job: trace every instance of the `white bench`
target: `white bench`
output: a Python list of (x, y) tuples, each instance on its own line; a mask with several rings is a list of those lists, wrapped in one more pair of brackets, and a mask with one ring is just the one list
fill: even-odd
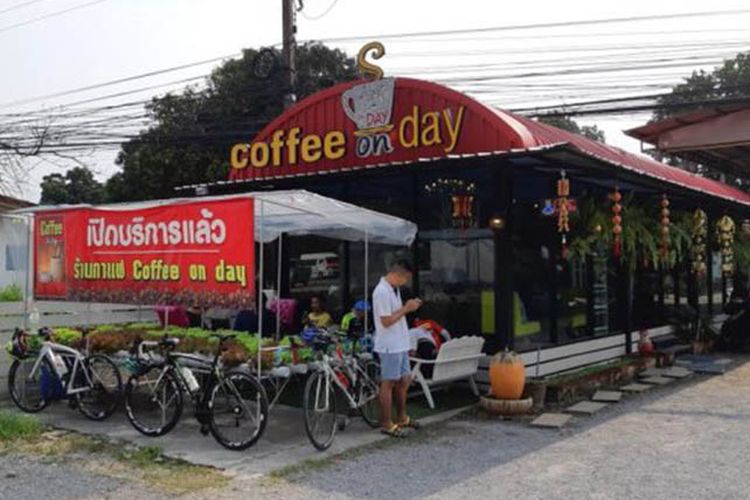
[[(448, 341), (441, 346), (437, 358), (433, 360), (427, 360), (419, 358), (410, 358), (415, 364), (412, 371), (412, 380), (420, 385), (430, 408), (434, 409), (435, 407), (430, 388), (435, 385), (460, 380), (468, 380), (470, 386), (475, 395), (479, 397), (479, 392), (473, 376), (477, 373), (479, 360), (484, 356), (481, 351), (485, 340), (480, 337), (463, 337)], [(426, 379), (422, 373), (421, 367), (428, 364), (433, 364), (432, 378)]]

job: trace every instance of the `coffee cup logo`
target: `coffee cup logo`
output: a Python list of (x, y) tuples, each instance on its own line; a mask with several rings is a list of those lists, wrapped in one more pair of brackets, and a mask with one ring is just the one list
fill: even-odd
[(351, 88), (344, 92), (342, 96), (342, 106), (346, 115), (357, 125), (358, 131), (354, 133), (359, 136), (375, 134), (391, 130), (394, 126), (390, 123), (393, 103), (395, 80), (388, 78), (361, 84)]
[(377, 156), (393, 152), (393, 148), (388, 132), (394, 128), (391, 121), (395, 84), (395, 79), (389, 78), (372, 81), (355, 86), (349, 89), (342, 94), (341, 102), (344, 112), (356, 125), (358, 130), (353, 133), (357, 136), (356, 145), (356, 155), (361, 157)]

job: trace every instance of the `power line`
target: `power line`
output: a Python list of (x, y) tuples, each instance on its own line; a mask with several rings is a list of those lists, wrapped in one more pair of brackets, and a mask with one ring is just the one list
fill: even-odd
[[(40, 96), (3, 103), (0, 103), (0, 108), (4, 108), (14, 106), (35, 102), (57, 97), (65, 96), (97, 89), (109, 86), (116, 85), (137, 80), (147, 78), (211, 63), (240, 55), (241, 54), (235, 53), (230, 55), (211, 58), (191, 63), (184, 64), (164, 69), (152, 71), (118, 79), (68, 90)], [(205, 74), (200, 77), (205, 77)]]
[[(750, 9), (734, 9), (732, 10), (694, 12), (675, 14), (649, 15), (574, 21), (513, 25), (478, 28), (416, 32), (395, 33), (389, 34), (378, 34), (362, 36), (334, 37), (317, 39), (319, 41), (330, 42), (355, 41), (373, 39), (416, 38), (423, 37), (446, 36), (462, 34), (479, 33), (533, 29), (569, 27), (638, 22), (699, 17), (710, 17), (746, 14), (750, 13)], [(305, 42), (317, 41), (312, 39)]]
[(0, 27), (0, 33), (4, 33), (13, 29), (21, 27), (44, 20), (59, 16), (104, 2), (109, 0), (93, 0), (93, 1), (77, 5), (72, 7), (33, 18), (25, 21), (2, 27)]
[(3, 14), (9, 12), (29, 6), (38, 3), (42, 2), (47, 0), (31, 0), (18, 4), (14, 5), (10, 7), (0, 10), (0, 14)]
[(302, 14), (307, 20), (314, 21), (321, 19), (331, 12), (338, 2), (340, 0), (333, 0), (330, 4), (322, 13), (311, 16), (312, 15), (307, 14), (304, 8), (301, 11)]

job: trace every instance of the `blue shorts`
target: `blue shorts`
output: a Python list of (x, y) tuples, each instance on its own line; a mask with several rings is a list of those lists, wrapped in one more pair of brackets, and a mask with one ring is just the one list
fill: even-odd
[(381, 381), (397, 381), (410, 374), (410, 368), (408, 351), (402, 351), (404, 352), (388, 353), (378, 353), (380, 363)]

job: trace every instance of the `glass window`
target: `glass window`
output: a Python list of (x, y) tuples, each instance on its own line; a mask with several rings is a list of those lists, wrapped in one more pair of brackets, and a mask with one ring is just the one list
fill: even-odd
[(5, 250), (5, 271), (18, 271), (25, 270), (27, 266), (27, 256), (26, 247), (21, 245), (6, 245)]

